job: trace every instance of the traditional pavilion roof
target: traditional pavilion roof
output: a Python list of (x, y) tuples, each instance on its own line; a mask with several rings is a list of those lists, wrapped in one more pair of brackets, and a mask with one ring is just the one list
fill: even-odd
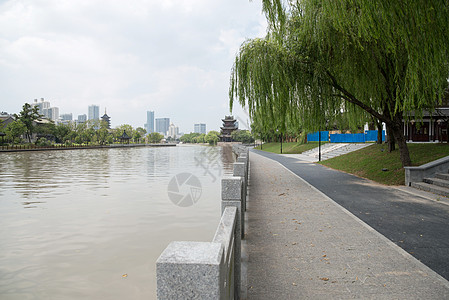
[(221, 120), (224, 122), (234, 122), (237, 120), (232, 116), (225, 116), (225, 118)]
[(120, 136), (120, 139), (131, 139), (131, 137), (127, 134), (125, 130), (124, 129), (122, 136)]

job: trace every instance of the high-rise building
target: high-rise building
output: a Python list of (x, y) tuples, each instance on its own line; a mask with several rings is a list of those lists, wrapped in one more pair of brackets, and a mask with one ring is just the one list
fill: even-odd
[(59, 118), (59, 108), (57, 107), (51, 107), (47, 109), (47, 117), (52, 120), (55, 121), (57, 121)]
[(99, 120), (100, 116), (99, 115), (99, 106), (95, 105), (90, 105), (88, 108), (88, 120)]
[(73, 120), (73, 116), (72, 113), (68, 113), (64, 114), (60, 114), (59, 120), (57, 120), (64, 124), (68, 124)]
[(179, 137), (179, 128), (172, 123), (171, 123), (168, 130), (168, 136), (174, 139), (177, 139), (175, 138)]
[(155, 131), (160, 133), (164, 135), (165, 136), (167, 136), (170, 123), (170, 119), (168, 118), (156, 118), (155, 121), (156, 129)]
[(39, 103), (38, 99), (34, 99), (34, 103), (31, 105), (39, 107), (38, 108), (38, 110), (39, 114), (46, 118), (56, 121), (59, 119), (59, 108), (57, 107), (51, 107), (49, 101), (45, 101), (44, 98), (41, 98)]
[(73, 116), (72, 113), (67, 113), (65, 114), (61, 114), (60, 117), (61, 121), (66, 122), (71, 121), (73, 120)]
[(42, 99), (41, 97), (40, 102), (38, 102), (38, 99), (34, 99), (34, 101), (33, 106), (37, 106), (40, 114), (45, 116), (47, 115), (47, 111), (46, 110), (50, 108), (50, 103), (49, 101), (45, 101), (43, 97)]
[(83, 123), (87, 121), (87, 115), (85, 114), (81, 114), (83, 115), (78, 115), (77, 120), (78, 123)]
[(147, 123), (145, 124), (145, 128), (147, 132), (147, 134), (151, 133), (155, 131), (154, 128), (154, 111), (147, 111)]
[(200, 124), (194, 124), (194, 133), (197, 133), (206, 134), (206, 124), (202, 123), (198, 123)]

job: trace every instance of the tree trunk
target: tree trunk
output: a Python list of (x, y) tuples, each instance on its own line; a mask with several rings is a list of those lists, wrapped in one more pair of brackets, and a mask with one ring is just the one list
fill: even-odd
[(378, 134), (377, 135), (377, 144), (382, 144), (382, 122), (380, 120), (376, 120), (377, 130)]
[(402, 122), (402, 117), (399, 115), (395, 115), (391, 129), (398, 145), (400, 153), (400, 157), (402, 164), (403, 167), (407, 166), (411, 166), (411, 160), (409, 150), (407, 144), (406, 139), (403, 133)]
[(387, 134), (388, 146), (388, 150), (390, 153), (395, 150), (395, 138), (394, 134), (395, 134), (393, 130), (391, 125), (387, 124), (386, 123)]

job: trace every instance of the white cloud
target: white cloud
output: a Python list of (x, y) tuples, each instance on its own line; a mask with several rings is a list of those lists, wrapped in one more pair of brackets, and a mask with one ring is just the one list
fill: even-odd
[(260, 3), (247, 0), (134, 0), (130, 1), (114, 0), (23, 0), (19, 1), (11, 0), (0, 3), (0, 88), (3, 92), (0, 101), (0, 111), (18, 112), (25, 101), (43, 97), (47, 99), (62, 112), (72, 112), (74, 116), (87, 112), (87, 106), (92, 103), (100, 105), (102, 111), (106, 107), (114, 125), (128, 123), (134, 126), (144, 126), (147, 110), (154, 110), (157, 117), (169, 117), (186, 132), (192, 131), (195, 122), (206, 122), (209, 129), (218, 129), (222, 117), (229, 112), (227, 94), (230, 70), (236, 53), (240, 45), (245, 39), (264, 34), (266, 25), (260, 10)]

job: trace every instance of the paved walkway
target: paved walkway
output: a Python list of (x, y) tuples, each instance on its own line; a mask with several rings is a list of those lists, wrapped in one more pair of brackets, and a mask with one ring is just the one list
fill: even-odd
[(449, 204), (448, 198), (428, 193), (420, 193), (414, 188), (385, 186), (347, 173), (337, 171), (320, 165), (289, 157), (281, 156), (271, 153), (259, 151), (257, 153), (277, 161), (326, 195), (383, 235), (445, 278), (449, 281)]
[(250, 196), (247, 209), (247, 223), (246, 248), (248, 255), (247, 276), (247, 299), (346, 299), (350, 298), (375, 299), (449, 299), (449, 282), (354, 216), (335, 202), (275, 161), (252, 152), (250, 156), (251, 166)]

